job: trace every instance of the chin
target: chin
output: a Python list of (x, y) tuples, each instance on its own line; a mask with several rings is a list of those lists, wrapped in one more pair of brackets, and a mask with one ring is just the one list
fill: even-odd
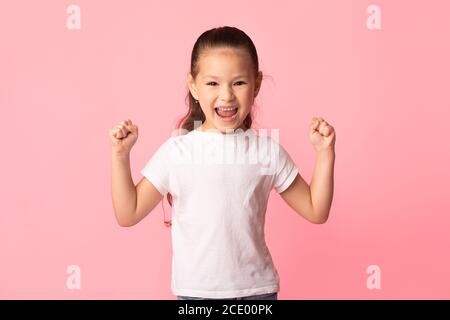
[(221, 130), (235, 130), (240, 128), (243, 126), (243, 122), (227, 123), (224, 124), (222, 123), (215, 122), (217, 128)]

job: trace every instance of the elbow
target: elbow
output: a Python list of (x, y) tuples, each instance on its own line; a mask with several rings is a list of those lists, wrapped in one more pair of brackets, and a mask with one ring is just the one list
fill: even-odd
[(325, 224), (327, 221), (329, 216), (328, 212), (327, 214), (319, 215), (313, 215), (311, 219), (308, 220), (314, 224)]
[(134, 223), (120, 222), (118, 222), (119, 226), (122, 227), (130, 227), (135, 225)]
[(308, 220), (314, 224), (325, 224), (327, 221), (329, 217), (330, 209), (320, 210), (315, 210), (314, 206), (311, 201), (311, 206), (309, 212), (310, 214), (308, 215), (309, 219)]
[(328, 218), (327, 216), (326, 218), (316, 219), (311, 220), (312, 223), (315, 224), (325, 224), (327, 222)]
[(133, 219), (120, 219), (116, 214), (116, 220), (119, 226), (122, 227), (130, 227), (135, 225), (137, 223), (134, 221), (131, 220)]

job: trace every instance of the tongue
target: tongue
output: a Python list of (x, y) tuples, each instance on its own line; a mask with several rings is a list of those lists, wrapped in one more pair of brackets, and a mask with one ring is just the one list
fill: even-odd
[(221, 111), (220, 109), (216, 109), (216, 111), (220, 116), (224, 117), (228, 117), (232, 116), (237, 113), (237, 109), (235, 109), (231, 111)]

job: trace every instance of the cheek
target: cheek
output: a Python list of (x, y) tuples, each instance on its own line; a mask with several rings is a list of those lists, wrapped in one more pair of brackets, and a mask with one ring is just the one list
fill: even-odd
[(213, 100), (215, 95), (214, 94), (213, 92), (205, 91), (204, 93), (203, 91), (201, 98), (202, 96), (202, 100), (206, 103), (210, 103)]
[(241, 101), (245, 102), (245, 104), (249, 107), (251, 107), (254, 101), (254, 96), (252, 91), (248, 90), (242, 96)]
[(247, 101), (251, 96), (251, 90), (250, 90), (246, 88), (242, 88), (242, 89), (235, 90), (234, 94), (239, 100), (244, 101), (244, 100)]
[(202, 110), (205, 115), (212, 114), (213, 114), (214, 110), (208, 107), (204, 108), (206, 107), (202, 107)]

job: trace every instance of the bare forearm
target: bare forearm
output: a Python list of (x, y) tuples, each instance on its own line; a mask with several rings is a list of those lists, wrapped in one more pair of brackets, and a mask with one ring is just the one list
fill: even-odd
[(326, 151), (316, 152), (316, 160), (313, 175), (310, 186), (312, 203), (314, 210), (314, 214), (317, 220), (322, 222), (327, 221), (333, 198), (334, 176), (334, 170), (335, 154), (334, 150), (328, 150)]
[(133, 215), (136, 207), (136, 189), (132, 178), (130, 166), (130, 158), (129, 154), (125, 155), (119, 155), (112, 152), (112, 199), (116, 217), (119, 224), (126, 224), (133, 219)]

